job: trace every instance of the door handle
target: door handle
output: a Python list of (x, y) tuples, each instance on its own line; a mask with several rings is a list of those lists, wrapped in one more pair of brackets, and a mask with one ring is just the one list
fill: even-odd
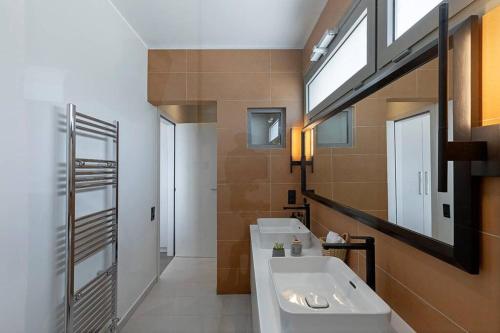
[(422, 173), (420, 170), (418, 173), (418, 194), (421, 195), (422, 195)]
[(210, 191), (217, 191), (217, 188), (210, 188)]
[(429, 195), (429, 182), (428, 171), (425, 171), (424, 176), (424, 183), (425, 191), (425, 195)]

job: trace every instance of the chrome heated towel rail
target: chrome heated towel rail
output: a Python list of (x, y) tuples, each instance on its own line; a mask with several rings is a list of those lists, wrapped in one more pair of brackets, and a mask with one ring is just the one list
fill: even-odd
[[(77, 112), (75, 104), (68, 104), (67, 108), (68, 116), (68, 144), (67, 151), (68, 155), (67, 194), (68, 215), (67, 226), (67, 251), (66, 300), (66, 333), (91, 333), (116, 331), (117, 317), (117, 274), (118, 252), (118, 191), (119, 141), (119, 122), (110, 123)], [(80, 288), (75, 289), (75, 267), (83, 261), (108, 248), (112, 248), (112, 260), (110, 266)], [(97, 189), (114, 190), (114, 195), (112, 207), (83, 216), (76, 217), (77, 195), (79, 191), (90, 191)], [(114, 159), (108, 160), (81, 158), (76, 157), (77, 138), (80, 134), (95, 138), (106, 138), (113, 141), (114, 149)]]

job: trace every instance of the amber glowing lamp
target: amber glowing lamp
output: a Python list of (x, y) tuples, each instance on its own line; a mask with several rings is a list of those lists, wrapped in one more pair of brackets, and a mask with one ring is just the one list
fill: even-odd
[(300, 128), (291, 128), (290, 133), (290, 142), (291, 140), (290, 149), (290, 173), (294, 172), (293, 171), (293, 166), (302, 166), (303, 163), (305, 166), (310, 165), (313, 173), (314, 147), (314, 134), (313, 129), (311, 129), (304, 131)]

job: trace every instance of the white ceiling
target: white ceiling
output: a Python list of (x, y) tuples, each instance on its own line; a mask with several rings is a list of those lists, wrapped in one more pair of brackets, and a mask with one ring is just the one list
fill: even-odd
[(307, 39), (328, 0), (111, 0), (121, 13), (142, 38), (149, 48), (182, 49), (262, 49), (303, 48)]

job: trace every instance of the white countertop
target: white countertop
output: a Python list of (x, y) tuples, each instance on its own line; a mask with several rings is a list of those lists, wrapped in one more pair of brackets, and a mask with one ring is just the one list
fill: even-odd
[[(272, 255), (272, 249), (261, 249), (257, 225), (250, 225), (251, 246), (252, 266), (251, 282), (252, 286), (252, 314), (253, 318), (254, 332), (267, 333), (280, 333), (281, 331), (279, 307), (275, 297), (275, 292), (273, 287), (269, 270), (268, 262)], [(400, 333), (416, 333), (392, 310), (391, 324), (395, 332)], [(321, 248), (320, 241), (311, 233), (312, 246), (308, 249), (303, 249), (303, 256), (321, 256)], [(285, 249), (286, 256), (290, 256), (290, 249)]]

